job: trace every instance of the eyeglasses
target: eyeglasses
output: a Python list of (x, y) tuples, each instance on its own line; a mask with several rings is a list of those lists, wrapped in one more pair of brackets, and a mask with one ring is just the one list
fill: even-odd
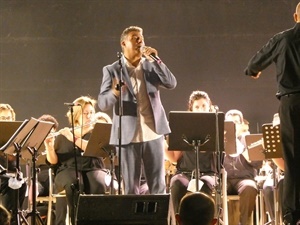
[(0, 121), (11, 121), (12, 119), (12, 117), (10, 116), (0, 116)]

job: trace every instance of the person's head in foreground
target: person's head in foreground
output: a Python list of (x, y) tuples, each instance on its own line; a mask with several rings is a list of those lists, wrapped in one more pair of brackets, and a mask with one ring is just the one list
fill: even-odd
[(181, 200), (180, 202), (179, 211), (176, 215), (176, 221), (177, 221), (179, 225), (213, 225), (216, 223), (217, 219), (214, 218), (215, 210), (215, 203), (213, 199), (213, 198), (206, 194), (201, 192), (197, 192), (193, 193), (189, 193), (184, 196)]
[(3, 225), (10, 225), (11, 215), (8, 211), (4, 206), (0, 204), (0, 224)]

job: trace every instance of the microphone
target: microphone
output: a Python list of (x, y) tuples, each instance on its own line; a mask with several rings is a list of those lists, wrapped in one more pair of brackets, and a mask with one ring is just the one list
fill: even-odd
[(63, 104), (70, 107), (77, 106), (81, 106), (81, 104), (77, 103), (65, 103)]
[(219, 107), (217, 105), (213, 105), (214, 108), (217, 113), (219, 111)]
[(161, 63), (162, 62), (160, 58), (153, 53), (152, 53), (148, 56), (150, 57), (155, 61), (158, 63)]
[[(152, 54), (148, 55), (149, 57), (158, 63), (161, 63), (162, 62), (160, 58), (156, 55), (154, 54), (156, 53), (150, 53)], [(143, 51), (145, 47), (146, 46), (143, 46), (141, 47), (142, 53)]]

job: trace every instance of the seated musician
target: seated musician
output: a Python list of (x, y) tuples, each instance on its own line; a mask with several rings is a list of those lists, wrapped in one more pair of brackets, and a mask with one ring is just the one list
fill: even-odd
[[(189, 182), (194, 178), (196, 166), (195, 161), (195, 151), (169, 151), (165, 147), (165, 154), (168, 159), (171, 163), (177, 163), (177, 171), (175, 175), (171, 178), (170, 185), (170, 190), (173, 204), (174, 208), (174, 213), (178, 213), (178, 209), (180, 201), (182, 198), (188, 191)], [(206, 194), (211, 195), (216, 182), (215, 171), (215, 156), (214, 152), (199, 152), (199, 165), (200, 175), (199, 179), (203, 185), (200, 190), (201, 192), (205, 192)], [(188, 111), (197, 112), (208, 112), (212, 111), (212, 104), (210, 99), (207, 93), (202, 91), (193, 91), (189, 98), (188, 107)]]
[[(1, 180), (1, 185), (0, 192), (2, 195), (2, 203), (5, 208), (12, 213), (13, 213), (12, 220), (12, 224), (15, 224), (17, 222), (16, 219), (17, 209), (21, 207), (24, 201), (26, 192), (27, 185), (26, 182), (23, 182), (18, 190), (19, 194), (18, 199), (16, 199), (16, 195), (17, 189), (12, 189), (9, 185), (9, 180), (8, 178), (4, 178), (2, 179)], [(0, 104), (0, 121), (15, 121), (15, 117), (16, 117), (14, 110), (9, 104)], [(16, 170), (16, 164), (15, 157), (11, 155), (6, 155), (2, 153), (0, 156), (0, 165), (5, 168), (8, 172), (15, 172)], [(14, 204), (18, 201), (19, 205)]]
[(261, 161), (251, 162), (249, 159), (248, 153), (245, 142), (245, 135), (250, 133), (244, 130), (243, 121), (243, 114), (238, 110), (229, 110), (225, 115), (225, 121), (234, 121), (236, 128), (236, 136), (237, 138), (236, 143), (237, 145), (236, 154), (226, 155), (224, 161), (224, 167), (227, 173), (227, 191), (228, 195), (234, 195), (238, 194), (240, 198), (240, 206), (239, 210), (240, 214), (239, 219), (239, 225), (247, 225), (252, 224), (252, 214), (254, 210), (256, 197), (258, 192), (257, 184), (256, 183), (255, 178), (257, 174), (257, 170), (261, 167), (262, 163)]
[[(48, 163), (53, 164), (58, 164), (58, 168), (54, 180), (56, 188), (58, 192), (65, 190), (72, 224), (75, 224), (74, 196), (79, 193), (78, 190), (82, 193), (89, 194), (104, 194), (106, 190), (105, 178), (107, 174), (102, 158), (82, 156), (82, 154), (86, 149), (88, 142), (95, 120), (95, 100), (85, 95), (74, 100), (73, 112), (72, 116), (70, 111), (68, 111), (67, 115), (70, 125), (74, 120), (74, 130), (75, 138), (70, 128), (64, 128), (59, 131), (59, 135), (55, 138), (47, 138), (45, 142)], [(77, 179), (75, 171), (75, 159), (76, 159), (79, 179)], [(74, 156), (76, 151), (76, 158)]]

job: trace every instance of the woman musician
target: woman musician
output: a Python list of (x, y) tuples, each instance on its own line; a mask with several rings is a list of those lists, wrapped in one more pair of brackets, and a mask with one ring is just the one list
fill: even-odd
[[(45, 141), (47, 161), (51, 164), (57, 164), (57, 169), (54, 181), (55, 182), (55, 186), (58, 192), (65, 190), (67, 199), (67, 203), (69, 207), (72, 224), (75, 224), (74, 195), (75, 197), (77, 192), (89, 194), (104, 194), (106, 190), (105, 177), (107, 175), (102, 158), (82, 156), (82, 154), (86, 149), (89, 138), (93, 129), (95, 118), (95, 100), (85, 95), (74, 100), (73, 113), (69, 112), (66, 114), (70, 124), (74, 123), (74, 136), (71, 128), (64, 128), (59, 131), (59, 135), (55, 138), (47, 138)], [(75, 166), (77, 160), (78, 178), (76, 175)]]

